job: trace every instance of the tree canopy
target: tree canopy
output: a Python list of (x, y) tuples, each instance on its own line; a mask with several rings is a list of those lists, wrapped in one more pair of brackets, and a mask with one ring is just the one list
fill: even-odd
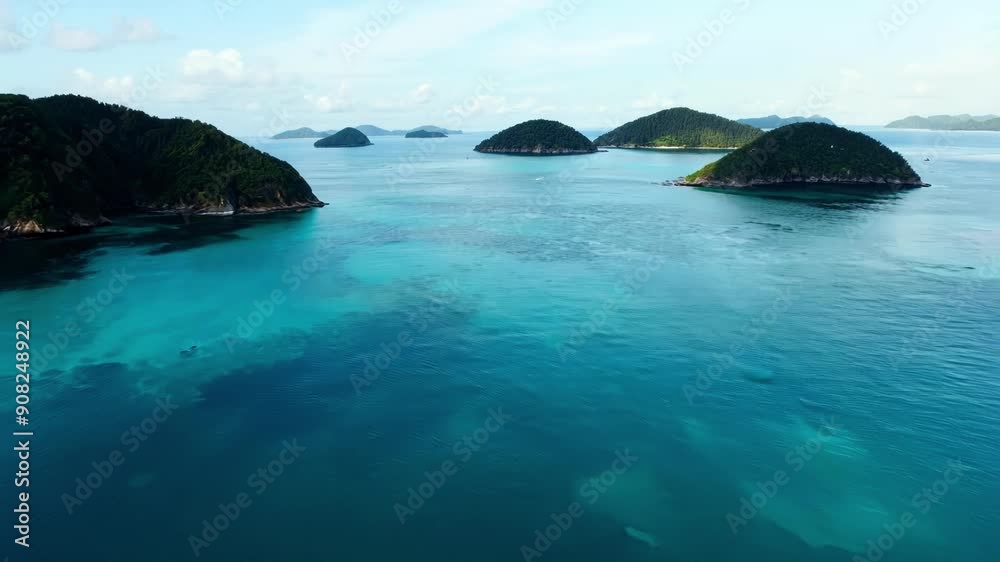
[(760, 129), (715, 115), (696, 111), (686, 108), (674, 108), (661, 111), (625, 124), (597, 138), (594, 142), (599, 146), (628, 147), (679, 147), (702, 148), (733, 148), (742, 146), (754, 140), (763, 133)]
[(800, 123), (785, 126), (767, 133), (748, 145), (727, 155), (686, 178), (687, 182), (708, 185), (740, 185), (794, 183), (816, 178), (827, 178), (832, 183), (896, 183), (917, 186), (923, 182), (903, 157), (869, 136), (832, 125), (816, 123)]
[(33, 100), (21, 95), (2, 94), (0, 100), (0, 223), (34, 221), (43, 227), (58, 230), (80, 221), (93, 221), (104, 215), (149, 210), (216, 208), (229, 205), (233, 210), (314, 204), (320, 205), (308, 184), (292, 166), (227, 135), (207, 123), (178, 118), (160, 119), (122, 106), (106, 104), (82, 96), (63, 95)]

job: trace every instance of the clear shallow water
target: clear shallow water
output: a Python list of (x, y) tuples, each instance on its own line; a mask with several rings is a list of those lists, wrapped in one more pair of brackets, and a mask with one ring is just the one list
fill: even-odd
[[(307, 140), (255, 143), (297, 167), (329, 207), (311, 212), (252, 219), (134, 220), (75, 240), (4, 244), (0, 306), (10, 333), (15, 319), (30, 319), (36, 349), (53, 341), (65, 347), (46, 362), (36, 356), (32, 389), (32, 556), (47, 560), (182, 560), (193, 556), (189, 540), (242, 492), (253, 501), (198, 557), (219, 560), (514, 560), (575, 500), (583, 510), (541, 560), (850, 560), (909, 510), (916, 520), (885, 559), (920, 561), (991, 559), (997, 553), (1000, 384), (996, 335), (1000, 330), (1000, 134), (867, 130), (906, 156), (934, 187), (890, 196), (813, 198), (724, 194), (659, 185), (717, 158), (719, 153), (620, 151), (568, 158), (481, 157), (470, 150), (484, 135), (456, 136), (439, 143), (383, 137), (363, 150), (315, 150)], [(125, 459), (69, 516), (63, 498), (116, 449)], [(449, 460), (458, 470), (401, 524), (395, 508)], [(780, 469), (788, 476), (765, 505), (733, 534), (728, 518)], [(262, 489), (247, 477), (278, 458), (287, 439), (307, 449)], [(965, 469), (936, 504), (916, 496), (942, 478), (952, 460)], [(167, 395), (179, 408), (147, 435), (140, 425)], [(616, 466), (616, 450), (638, 458), (608, 485), (587, 481)], [(626, 525), (656, 538), (656, 549), (625, 534)], [(137, 445), (121, 438), (134, 425), (146, 439)], [(502, 426), (486, 421), (497, 410), (510, 417)], [(81, 329), (78, 335), (58, 335), (70, 320)], [(1, 489), (6, 503), (16, 494), (8, 478)], [(823, 424), (833, 424), (837, 433), (818, 441)], [(1, 390), (13, 410), (13, 382)], [(486, 441), (473, 452), (462, 436)]]

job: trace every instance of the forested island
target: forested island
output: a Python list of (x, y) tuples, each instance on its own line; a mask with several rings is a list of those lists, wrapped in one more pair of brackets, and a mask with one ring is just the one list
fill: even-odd
[(937, 115), (928, 117), (910, 116), (900, 120), (894, 121), (886, 125), (887, 128), (922, 129), (929, 130), (978, 131), (1000, 131), (1000, 117), (993, 115), (974, 116), (967, 114), (959, 115)]
[(337, 148), (370, 146), (372, 143), (364, 133), (352, 127), (347, 127), (334, 134), (315, 142), (314, 146), (318, 148)]
[(116, 215), (146, 212), (189, 214), (248, 214), (323, 206), (304, 179), (292, 166), (225, 134), (212, 125), (180, 118), (160, 119), (138, 111), (76, 95), (63, 95), (34, 99), (22, 95), (0, 94), (0, 224), (5, 233), (17, 235), (55, 234), (105, 224)]
[(925, 184), (903, 157), (869, 136), (832, 125), (813, 123), (801, 123), (786, 126), (769, 132), (744, 147), (729, 154), (685, 178), (679, 185), (738, 188), (803, 184), (848, 185), (905, 188), (921, 187)]
[(597, 152), (597, 148), (590, 140), (573, 128), (556, 121), (538, 119), (525, 122), (506, 129), (485, 140), (475, 147), (476, 152), (487, 153), (532, 155), (566, 155), (592, 153)]
[(674, 108), (658, 112), (623, 125), (595, 139), (595, 145), (619, 148), (711, 148), (724, 149), (741, 147), (759, 137), (764, 132), (757, 128), (743, 124), (715, 115), (696, 111), (686, 108)]
[(806, 122), (823, 123), (831, 125), (836, 124), (828, 118), (818, 115), (813, 115), (809, 117), (797, 116), (783, 118), (777, 115), (770, 115), (770, 116), (758, 118), (750, 118), (738, 119), (737, 122), (763, 129), (775, 129), (786, 125)]
[(421, 129), (409, 132), (405, 136), (405, 138), (447, 138), (447, 134), (437, 131), (429, 131)]

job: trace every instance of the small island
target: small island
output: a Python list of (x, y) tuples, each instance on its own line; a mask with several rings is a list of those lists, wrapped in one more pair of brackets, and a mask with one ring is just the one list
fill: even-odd
[(360, 131), (351, 127), (347, 127), (334, 134), (314, 142), (314, 146), (318, 148), (336, 148), (359, 147), (369, 146), (373, 144), (366, 135)]
[(282, 132), (270, 137), (274, 140), (300, 139), (315, 138), (322, 138), (330, 135), (334, 133), (334, 131), (317, 131), (307, 127), (303, 127), (301, 128)]
[(474, 150), (481, 153), (524, 155), (569, 155), (594, 153), (599, 150), (590, 140), (573, 128), (555, 121), (538, 119), (525, 122), (506, 129), (481, 142)]
[(885, 126), (888, 128), (960, 131), (1000, 131), (1000, 118), (996, 115), (987, 115), (975, 116), (968, 114), (958, 115), (936, 115), (928, 117), (910, 116), (900, 120), (894, 121)]
[(769, 132), (746, 146), (686, 177), (679, 185), (702, 187), (740, 188), (763, 186), (787, 186), (808, 184), (894, 187), (898, 189), (922, 187), (926, 185), (902, 156), (869, 136), (835, 126), (816, 123), (801, 123), (786, 126)]
[(113, 217), (141, 213), (220, 215), (257, 214), (324, 206), (301, 175), (289, 164), (229, 136), (207, 123), (179, 118), (162, 119), (122, 106), (102, 103), (84, 96), (64, 95), (33, 99), (22, 95), (0, 93), (0, 231), (15, 236), (60, 235), (110, 223)]
[(623, 125), (595, 139), (594, 143), (601, 147), (624, 148), (700, 149), (734, 149), (742, 146), (757, 138), (763, 133), (760, 129), (715, 115), (684, 108), (674, 108), (658, 112)]
[(421, 129), (409, 132), (405, 135), (405, 138), (447, 138), (447, 135), (441, 132), (437, 131), (429, 131)]
[(823, 123), (831, 125), (836, 124), (828, 118), (818, 115), (813, 115), (809, 117), (797, 116), (784, 118), (773, 114), (766, 117), (737, 119), (737, 122), (763, 129), (775, 129), (786, 125), (806, 122)]

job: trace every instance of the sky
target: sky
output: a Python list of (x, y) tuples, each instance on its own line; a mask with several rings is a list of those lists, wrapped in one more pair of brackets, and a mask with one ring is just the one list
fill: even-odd
[(608, 129), (660, 109), (683, 106), (732, 118), (821, 114), (847, 125), (881, 125), (904, 116), (950, 113), (1000, 114), (1000, 4), (994, 0), (707, 0), (681, 2), (673, 0), (379, 0), (372, 1), (268, 0), (0, 0), (0, 90), (33, 96), (75, 93), (134, 107), (162, 117), (180, 116), (208, 122), (235, 136), (263, 136), (303, 126), (324, 130), (364, 124), (406, 129), (431, 124), (470, 131), (496, 130), (533, 118), (555, 119), (583, 130)]

